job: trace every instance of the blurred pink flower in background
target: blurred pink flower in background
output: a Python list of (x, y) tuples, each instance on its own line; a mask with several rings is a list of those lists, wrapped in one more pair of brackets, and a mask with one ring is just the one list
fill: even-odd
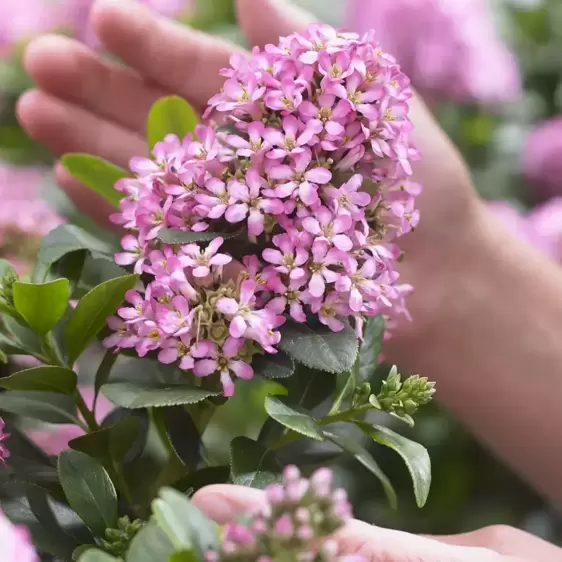
[(39, 559), (31, 543), (31, 538), (27, 529), (22, 526), (12, 524), (3, 512), (0, 510), (0, 560), (3, 562), (38, 562)]
[(9, 260), (20, 273), (24, 273), (34, 261), (36, 252), (40, 239), (53, 229), (64, 221), (40, 197), (39, 191), (44, 171), (37, 168), (18, 167), (0, 163), (0, 256)]
[(544, 254), (562, 265), (562, 196), (546, 202), (525, 214), (508, 202), (504, 201), (493, 201), (488, 205), (494, 214), (516, 235), (522, 240), (532, 245)]
[[(48, 429), (34, 430), (27, 432), (28, 437), (39, 447), (49, 455), (57, 455), (64, 450), (68, 449), (68, 442), (84, 434), (84, 432), (79, 426), (62, 424), (50, 426)], [(114, 408), (113, 404), (103, 397), (103, 395), (99, 395), (96, 410), (96, 420), (100, 423)], [(88, 407), (92, 408), (94, 396), (94, 391), (93, 387), (82, 387), (80, 391)]]
[[(0, 0), (0, 57), (10, 55), (18, 44), (23, 43), (42, 33), (53, 31), (62, 31), (69, 32), (78, 39), (95, 48), (99, 48), (99, 43), (89, 23), (89, 13), (93, 0)], [(186, 11), (192, 0), (137, 0), (141, 3), (166, 16), (175, 17)]]
[(526, 140), (522, 156), (522, 170), (524, 177), (536, 187), (539, 197), (544, 200), (557, 195), (562, 195), (562, 115), (540, 123), (531, 131)]
[(61, 3), (56, 0), (0, 0), (0, 58), (10, 55), (16, 45), (33, 37), (65, 24)]
[(472, 101), (487, 103), (511, 101), (518, 98), (522, 90), (521, 76), (517, 60), (499, 37), (485, 0), (347, 0), (347, 27), (358, 32), (374, 29), (383, 48), (395, 56), (417, 89), (423, 94), (435, 99), (446, 99), (465, 102)]

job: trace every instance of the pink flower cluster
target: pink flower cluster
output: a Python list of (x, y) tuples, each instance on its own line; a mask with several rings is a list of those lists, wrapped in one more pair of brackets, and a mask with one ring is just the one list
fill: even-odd
[(415, 87), (430, 98), (451, 99), (455, 101), (500, 102), (510, 101), (518, 98), (522, 90), (521, 76), (517, 60), (499, 37), (485, 0), (347, 0), (347, 24), (349, 28), (360, 32), (373, 28), (377, 30), (382, 47), (393, 53), (411, 79)]
[[(109, 324), (117, 332), (106, 341), (107, 346), (134, 347), (140, 356), (157, 349), (160, 362), (180, 361), (180, 366), (203, 378), (218, 371), (227, 397), (233, 393), (232, 373), (243, 380), (254, 375), (248, 359), (258, 350), (274, 354), (281, 336), (277, 329), (288, 316), (302, 324), (311, 315), (334, 331), (343, 330), (345, 317), (351, 318), (360, 338), (364, 317), (392, 311), (405, 312), (404, 297), (412, 288), (399, 283), (395, 264), (401, 253), (393, 240), (413, 229), (420, 219), (414, 200), (422, 188), (408, 180), (418, 153), (410, 139), (412, 125), (408, 117), (409, 81), (392, 58), (380, 50), (372, 35), (340, 34), (329, 26), (315, 24), (304, 33), (282, 38), (279, 44), (253, 50), (251, 57), (233, 55), (222, 91), (210, 100), (206, 116), (221, 119), (228, 126), (200, 125), (182, 141), (171, 135), (154, 147), (154, 159), (136, 158), (130, 162), (136, 177), (123, 180), (115, 187), (124, 193), (119, 212), (111, 219), (132, 232), (121, 240), (125, 252), (116, 255), (116, 261), (152, 277), (144, 293), (132, 292), (127, 295), (128, 303)], [(232, 253), (224, 250), (223, 239), (241, 231), (252, 244), (244, 259), (245, 271), (229, 282), (235, 270)], [(195, 233), (223, 233), (205, 248), (197, 243), (169, 245), (158, 241), (164, 229)]]
[(562, 197), (558, 197), (540, 205), (528, 213), (524, 214), (508, 202), (500, 201), (491, 202), (489, 206), (496, 216), (516, 235), (522, 240), (532, 245), (544, 254), (562, 265)]
[(5, 461), (10, 455), (9, 449), (7, 447), (4, 443), (10, 434), (5, 432), (5, 424), (4, 420), (0, 417), (0, 464), (5, 465)]
[(38, 562), (39, 558), (36, 553), (31, 543), (31, 539), (28, 531), (25, 527), (13, 525), (3, 512), (0, 511), (0, 559), (3, 562)]
[(270, 485), (265, 491), (266, 501), (250, 515), (248, 524), (231, 523), (225, 527), (220, 552), (206, 555), (206, 562), (219, 562), (252, 561), (269, 562), (282, 552), (288, 559), (306, 561), (321, 560), (327, 562), (365, 562), (365, 558), (358, 555), (338, 556), (338, 546), (335, 541), (326, 539), (342, 526), (352, 515), (346, 492), (342, 489), (333, 490), (332, 483), (333, 478), (331, 470), (325, 468), (319, 469), (308, 479), (302, 478), (298, 469), (294, 466), (289, 466), (284, 471), (282, 483)]
[(523, 149), (522, 160), (522, 171), (525, 179), (536, 187), (540, 197), (544, 200), (557, 195), (562, 195), (562, 115), (538, 124), (528, 135)]
[(0, 220), (0, 256), (10, 260), (16, 267), (20, 273), (24, 272), (34, 260), (40, 237), (44, 236), (63, 221), (39, 196), (39, 187), (43, 174), (40, 169), (19, 167), (0, 164)]

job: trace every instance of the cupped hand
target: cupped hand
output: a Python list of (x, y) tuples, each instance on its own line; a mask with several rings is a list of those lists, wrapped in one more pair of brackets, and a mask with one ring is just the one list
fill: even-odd
[[(531, 535), (513, 528), (501, 526), (484, 528), (474, 532), (461, 535), (441, 537), (422, 537), (402, 532), (373, 526), (354, 519), (335, 535), (340, 547), (341, 554), (358, 554), (363, 556), (366, 562), (557, 562), (562, 560), (562, 550)], [(221, 524), (231, 522), (260, 504), (264, 499), (264, 495), (261, 491), (244, 487), (225, 485), (215, 485), (204, 488), (195, 494), (194, 501), (209, 517)]]
[[(126, 168), (131, 157), (145, 154), (144, 127), (147, 114), (152, 103), (163, 95), (173, 93), (184, 97), (198, 109), (203, 109), (208, 99), (220, 89), (223, 81), (217, 72), (229, 64), (229, 57), (240, 48), (226, 41), (206, 35), (152, 13), (137, 3), (126, 0), (96, 0), (92, 10), (92, 24), (105, 48), (126, 64), (120, 65), (106, 60), (77, 41), (54, 35), (40, 37), (31, 43), (25, 55), (25, 66), (38, 88), (23, 94), (18, 106), (18, 117), (31, 136), (47, 146), (56, 154), (67, 152), (85, 152), (98, 155)], [(417, 141), (423, 157), (416, 169), (416, 180), (424, 184), (425, 190), (420, 200), (425, 219), (408, 244), (416, 246), (415, 255), (421, 257), (438, 249), (441, 255), (452, 231), (458, 233), (477, 201), (461, 158), (418, 97), (411, 103)], [(303, 29), (312, 19), (310, 15), (281, 0), (237, 0), (238, 18), (250, 44), (262, 46), (292, 32)], [(108, 208), (99, 198), (72, 179), (59, 164), (55, 170), (58, 181), (78, 207), (99, 222), (107, 224)]]

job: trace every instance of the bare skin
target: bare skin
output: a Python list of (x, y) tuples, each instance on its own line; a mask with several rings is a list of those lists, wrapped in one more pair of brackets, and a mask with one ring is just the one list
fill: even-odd
[[(403, 278), (417, 289), (408, 303), (415, 322), (402, 325), (388, 346), (387, 355), (402, 366), (437, 381), (439, 399), (483, 441), (554, 502), (562, 502), (562, 488), (559, 477), (562, 453), (554, 428), (562, 426), (562, 413), (558, 398), (562, 393), (562, 270), (513, 237), (493, 219), (475, 193), (462, 157), (435, 121), (418, 96), (411, 103), (416, 139), (423, 157), (415, 169), (415, 179), (425, 186), (419, 201), (423, 216), (420, 227), (403, 241), (407, 255), (403, 268)], [(23, 95), (18, 106), (18, 118), (29, 134), (58, 154), (70, 151), (93, 153), (126, 167), (130, 157), (145, 154), (144, 123), (151, 104), (162, 95), (173, 93), (183, 96), (200, 109), (223, 83), (217, 71), (228, 64), (229, 55), (240, 49), (227, 42), (201, 34), (153, 14), (126, 0), (99, 0), (93, 5), (92, 22), (104, 46), (128, 66), (107, 62), (75, 40), (54, 36), (39, 37), (27, 49), (25, 64), (37, 87)], [(262, 45), (306, 26), (309, 16), (280, 0), (237, 0), (239, 21), (251, 44)], [(107, 224), (108, 207), (56, 165), (56, 178), (78, 207), (102, 224)], [(372, 560), (426, 560), (420, 557), (381, 557)], [(465, 540), (483, 540), (481, 531)], [(524, 543), (528, 537), (519, 535), (514, 544)], [(460, 554), (456, 557), (439, 559), (464, 561)]]

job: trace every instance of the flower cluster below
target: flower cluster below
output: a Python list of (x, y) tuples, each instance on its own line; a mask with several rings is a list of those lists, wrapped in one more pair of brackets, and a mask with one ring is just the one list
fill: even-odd
[[(124, 251), (116, 256), (117, 264), (130, 266), (149, 277), (145, 290), (127, 294), (128, 304), (110, 321), (115, 333), (105, 343), (110, 346), (135, 348), (140, 357), (153, 350), (164, 363), (177, 362), (200, 378), (219, 372), (225, 395), (233, 394), (233, 378), (252, 378), (251, 356), (257, 352), (275, 353), (280, 337), (278, 329), (288, 316), (300, 324), (312, 318), (339, 332), (350, 318), (360, 338), (364, 316), (405, 312), (404, 297), (412, 288), (399, 283), (395, 264), (401, 253), (393, 241), (415, 227), (420, 217), (414, 202), (421, 188), (408, 180), (418, 154), (410, 139), (412, 125), (408, 117), (409, 81), (392, 57), (380, 50), (372, 35), (340, 34), (327, 25), (311, 25), (305, 33), (282, 38), (279, 44), (253, 50), (251, 56), (233, 55), (230, 68), (222, 71), (226, 79), (223, 89), (209, 101), (206, 117), (215, 119), (181, 140), (171, 134), (155, 146), (152, 159), (136, 158), (130, 162), (135, 177), (122, 180), (115, 187), (124, 193), (119, 212), (111, 219), (131, 232), (121, 240)], [(194, 243), (164, 244), (169, 230), (192, 233)], [(196, 232), (208, 241), (217, 235), (208, 246), (197, 242)], [(244, 270), (233, 260), (243, 258)], [(244, 246), (244, 256), (235, 255)]]
[(351, 508), (344, 489), (332, 490), (332, 474), (329, 469), (323, 468), (316, 471), (310, 479), (304, 479), (296, 467), (290, 466), (285, 469), (282, 484), (271, 485), (265, 490), (266, 500), (262, 506), (250, 514), (249, 522), (244, 524), (230, 523), (225, 528), (220, 552), (206, 555), (206, 562), (237, 562), (252, 561), (269, 562), (275, 560), (280, 555), (285, 559), (305, 562), (310, 561), (333, 562), (365, 562), (364, 557), (357, 555), (338, 555), (338, 546), (336, 542), (327, 538), (344, 525), (347, 520), (351, 518)]

